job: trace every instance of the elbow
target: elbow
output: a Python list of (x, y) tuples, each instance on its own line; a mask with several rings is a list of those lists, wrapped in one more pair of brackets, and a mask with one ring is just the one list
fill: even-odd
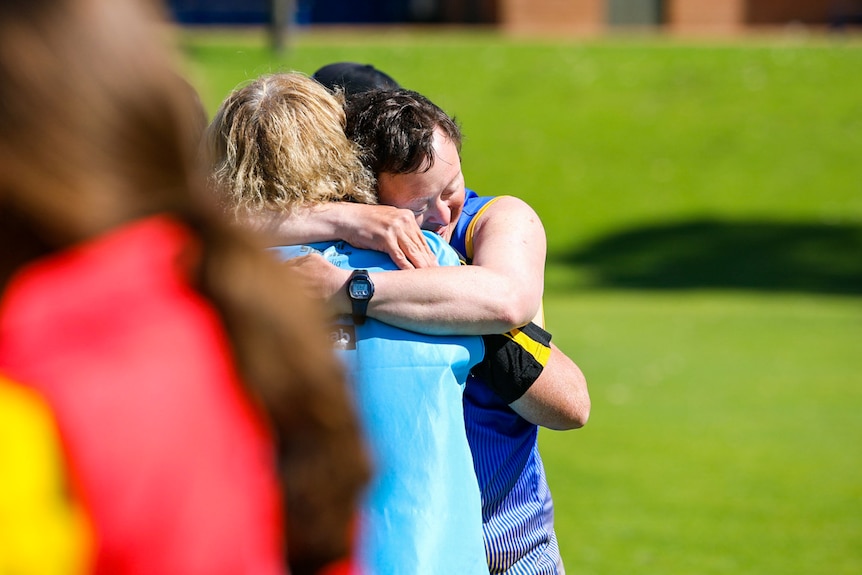
[(577, 407), (571, 415), (571, 422), (572, 424), (571, 429), (578, 429), (584, 427), (587, 423), (590, 417), (591, 403), (588, 397), (586, 400), (579, 403)]
[(591, 406), (588, 394), (584, 393), (564, 394), (554, 394), (550, 395), (539, 390), (543, 387), (540, 383), (536, 388), (531, 389), (524, 395), (510, 404), (511, 408), (522, 417), (531, 423), (554, 431), (567, 431), (583, 427), (589, 419)]
[(589, 419), (591, 411), (591, 401), (586, 381), (580, 369), (577, 369), (576, 385), (571, 386), (566, 394), (564, 394), (565, 399), (558, 402), (559, 409), (558, 414), (558, 425), (557, 430), (569, 430), (582, 428), (586, 425)]
[(591, 405), (589, 399), (573, 402), (569, 409), (559, 412), (557, 419), (553, 423), (549, 422), (544, 426), (557, 431), (565, 431), (579, 429), (585, 426), (589, 420)]
[(529, 298), (522, 294), (518, 294), (513, 290), (508, 297), (499, 299), (498, 302), (499, 307), (496, 313), (499, 320), (505, 328), (503, 332), (522, 327), (533, 321), (538, 313), (539, 309), (539, 305), (529, 305), (527, 301)]
[(567, 390), (562, 393), (565, 400), (560, 402), (561, 423), (565, 426), (561, 430), (579, 429), (585, 426), (589, 420), (591, 409), (591, 401), (585, 376), (578, 366), (569, 360), (570, 367), (568, 380), (569, 384)]
[(587, 423), (589, 419), (591, 410), (591, 401), (585, 380), (581, 373), (581, 380), (582, 384), (579, 388), (575, 401), (571, 402), (570, 418), (572, 425), (571, 429), (576, 429), (584, 427)]

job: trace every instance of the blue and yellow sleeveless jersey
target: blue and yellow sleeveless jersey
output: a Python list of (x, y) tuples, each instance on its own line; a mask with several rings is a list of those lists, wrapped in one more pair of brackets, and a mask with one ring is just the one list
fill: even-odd
[[(560, 575), (564, 573), (553, 523), (553, 504), (537, 442), (539, 428), (517, 414), (480, 378), (473, 375), (468, 379), (463, 398), (466, 430), (481, 491), (483, 522), (487, 560), (492, 574), (523, 575)], [(463, 210), (450, 241), (452, 246), (470, 263), (473, 256), (473, 228), (486, 209), (496, 197), (480, 197), (468, 188)]]
[[(333, 326), (332, 339), (348, 368), (354, 387), (358, 411), (368, 439), (376, 471), (363, 506), (359, 536), (360, 562), (368, 575), (435, 574), (488, 574), (483, 544), (480, 495), (466, 438), (462, 396), (469, 369), (483, 358), (484, 350), (481, 337), (469, 336), (448, 337), (425, 335), (403, 330), (370, 318), (361, 326), (354, 326), (348, 315)], [(272, 249), (284, 259), (317, 251), (334, 264), (344, 269), (366, 269), (373, 272), (397, 269), (385, 253), (357, 249), (344, 242), (326, 242)], [(427, 232), (426, 238), (441, 265), (460, 265), (458, 256), (440, 237)]]

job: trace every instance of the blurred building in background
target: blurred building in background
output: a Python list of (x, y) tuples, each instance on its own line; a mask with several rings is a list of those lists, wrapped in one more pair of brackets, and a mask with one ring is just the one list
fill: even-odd
[(841, 26), (860, 22), (862, 15), (862, 1), (858, 0), (498, 0), (499, 24), (511, 32), (529, 32), (552, 29), (572, 33), (612, 31), (616, 29), (665, 29), (673, 32), (696, 33), (735, 33), (754, 28), (792, 25)]
[(294, 24), (480, 24), (497, 27), (510, 33), (558, 32), (564, 34), (600, 33), (634, 29), (694, 33), (734, 33), (753, 28), (793, 25), (831, 26), (835, 28), (862, 23), (862, 0), (167, 0), (178, 22), (192, 24), (264, 24), (272, 22), (272, 13), (289, 13)]

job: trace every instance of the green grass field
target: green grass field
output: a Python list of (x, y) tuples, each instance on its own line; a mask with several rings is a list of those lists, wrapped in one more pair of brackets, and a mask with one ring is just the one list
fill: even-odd
[(190, 74), (210, 111), (237, 84), (268, 71), (311, 71), (337, 59), (374, 63), (406, 86), (423, 92), (460, 120), (466, 135), (463, 156), (467, 184), (485, 194), (514, 194), (528, 200), (543, 218), (550, 241), (545, 314), (556, 341), (586, 372), (593, 400), (592, 420), (582, 431), (541, 433), (542, 447), (557, 507), (557, 529), (569, 573), (585, 575), (862, 574), (862, 182), (862, 43), (846, 38), (771, 37), (745, 41), (687, 42), (656, 38), (574, 41), (505, 40), (489, 33), (301, 32), (283, 56), (272, 55), (261, 33), (182, 33)]

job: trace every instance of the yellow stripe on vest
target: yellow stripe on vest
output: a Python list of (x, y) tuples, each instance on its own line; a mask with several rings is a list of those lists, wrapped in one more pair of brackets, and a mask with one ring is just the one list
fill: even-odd
[(505, 335), (516, 343), (537, 360), (543, 367), (547, 365), (551, 352), (550, 347), (536, 341), (526, 334), (520, 329), (515, 329), (505, 334)]
[(474, 231), (476, 223), (481, 217), (486, 209), (496, 202), (501, 197), (495, 197), (489, 201), (483, 206), (480, 209), (472, 219), (469, 224), (465, 234), (465, 246), (466, 256), (468, 260), (472, 260), (474, 256), (473, 239)]

